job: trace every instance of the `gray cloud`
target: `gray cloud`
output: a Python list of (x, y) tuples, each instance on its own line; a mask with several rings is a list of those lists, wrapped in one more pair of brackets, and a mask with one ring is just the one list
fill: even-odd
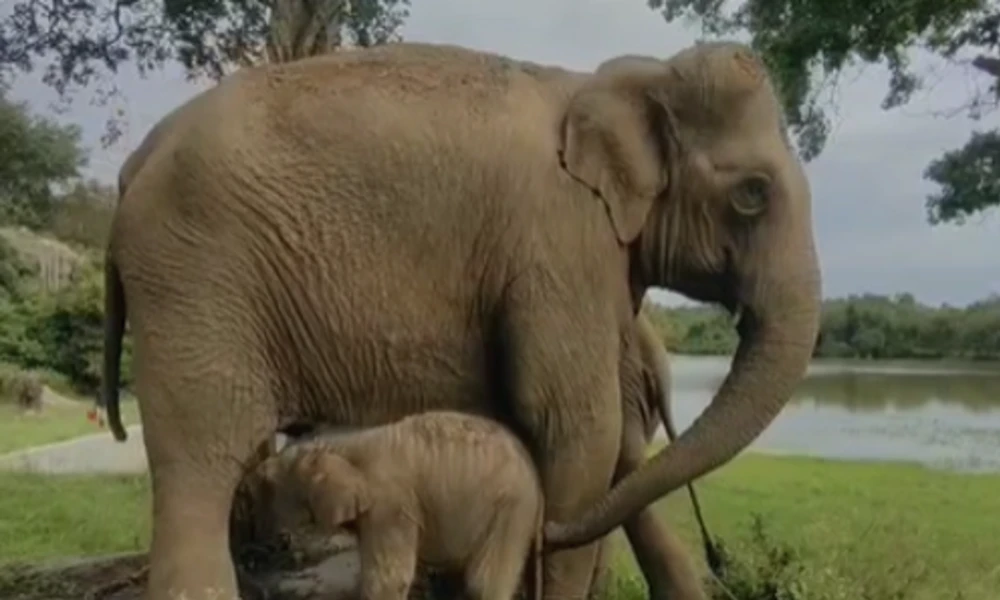
[[(969, 91), (967, 73), (955, 69), (945, 70), (933, 92), (902, 109), (884, 113), (878, 107), (886, 88), (886, 74), (881, 68), (871, 67), (845, 78), (839, 88), (837, 126), (826, 153), (807, 167), (814, 195), (814, 216), (827, 296), (870, 291), (879, 293), (912, 292), (923, 301), (963, 304), (1000, 289), (1000, 215), (991, 215), (962, 227), (947, 226), (931, 227), (925, 221), (924, 198), (933, 188), (921, 177), (925, 165), (944, 150), (961, 145), (974, 128), (998, 125), (995, 114), (977, 125), (961, 117), (949, 119), (932, 118), (927, 111), (959, 105)], [(627, 53), (668, 55), (693, 42), (697, 32), (676, 24), (667, 25), (640, 0), (572, 0), (485, 2), (474, 0), (414, 0), (412, 15), (402, 32), (406, 39), (464, 45), (538, 62), (558, 64), (577, 69), (589, 69), (610, 56)], [(132, 70), (124, 70), (117, 82), (129, 101), (122, 107), (130, 124), (123, 141), (110, 150), (100, 150), (97, 142), (108, 110), (80, 100), (62, 118), (83, 125), (86, 143), (96, 150), (89, 170), (96, 176), (112, 181), (123, 159), (159, 118), (208, 84), (186, 83), (179, 68), (173, 66), (145, 81)], [(20, 80), (13, 93), (41, 110), (55, 97), (35, 76)], [(681, 300), (675, 295), (657, 291), (655, 298), (674, 304)]]

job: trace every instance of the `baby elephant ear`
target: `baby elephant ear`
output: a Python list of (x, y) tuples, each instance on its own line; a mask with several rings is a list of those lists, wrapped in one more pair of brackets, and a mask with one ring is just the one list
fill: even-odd
[(331, 455), (320, 458), (316, 463), (316, 469), (308, 483), (308, 496), (318, 525), (331, 533), (347, 524), (354, 522), (371, 508), (371, 497), (368, 484), (362, 473), (341, 457)]

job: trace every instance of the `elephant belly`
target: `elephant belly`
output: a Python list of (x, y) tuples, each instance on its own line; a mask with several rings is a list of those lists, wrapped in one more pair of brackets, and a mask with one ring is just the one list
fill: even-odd
[(440, 337), (429, 339), (396, 334), (392, 336), (373, 333), (368, 336), (350, 338), (331, 336), (332, 343), (324, 361), (308, 360), (299, 386), (306, 401), (300, 408), (300, 417), (339, 426), (367, 427), (387, 423), (411, 414), (432, 410), (453, 410), (487, 415), (494, 402), (489, 384), (490, 375), (482, 341), (475, 338)]
[(425, 511), (419, 550), (421, 562), (440, 569), (462, 569), (472, 560), (483, 543), (487, 541), (488, 526), (492, 521), (493, 515), (488, 510), (476, 510), (487, 506), (494, 507), (479, 494), (476, 498), (459, 499), (454, 496), (441, 504), (439, 510)]

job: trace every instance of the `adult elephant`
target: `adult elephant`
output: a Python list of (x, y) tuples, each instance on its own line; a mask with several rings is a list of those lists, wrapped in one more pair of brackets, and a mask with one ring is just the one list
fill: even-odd
[[(530, 446), (541, 473), (554, 541), (576, 544), (605, 534), (654, 500), (732, 458), (772, 420), (804, 373), (818, 324), (820, 277), (813, 243), (809, 185), (785, 135), (779, 101), (760, 61), (742, 44), (701, 44), (657, 64), (629, 61), (585, 75), (452, 46), (404, 43), (240, 70), (163, 118), (124, 164), (108, 248), (104, 401), (113, 420), (125, 307), (134, 339), (134, 373), (152, 482), (153, 522), (148, 598), (234, 598), (237, 592), (226, 536), (233, 489), (279, 428), (300, 419), (367, 427), (430, 408), (480, 412), (508, 422)], [(619, 357), (644, 291), (662, 285), (741, 313), (741, 343), (728, 378), (703, 415), (659, 455), (623, 479), (606, 498), (620, 446)], [(543, 587), (547, 598), (583, 598), (593, 571), (596, 545), (588, 544), (546, 556)]]

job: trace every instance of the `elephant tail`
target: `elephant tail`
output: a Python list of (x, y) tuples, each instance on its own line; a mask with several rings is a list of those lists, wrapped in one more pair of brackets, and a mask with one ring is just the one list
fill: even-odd
[(118, 268), (109, 251), (104, 262), (105, 291), (104, 306), (104, 325), (103, 370), (98, 407), (106, 410), (109, 429), (117, 441), (124, 442), (128, 436), (121, 419), (119, 403), (119, 390), (120, 364), (126, 315), (125, 298)]

